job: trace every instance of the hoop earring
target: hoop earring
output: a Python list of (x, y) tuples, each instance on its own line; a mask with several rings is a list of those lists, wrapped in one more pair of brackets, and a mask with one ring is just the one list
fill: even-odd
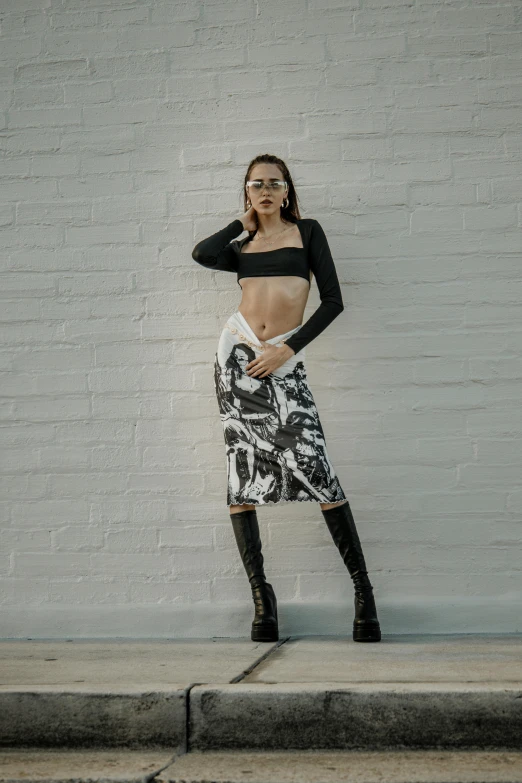
[(287, 197), (285, 200), (286, 201), (286, 205), (283, 201), (282, 207), (280, 208), (285, 209), (289, 206), (289, 201)]

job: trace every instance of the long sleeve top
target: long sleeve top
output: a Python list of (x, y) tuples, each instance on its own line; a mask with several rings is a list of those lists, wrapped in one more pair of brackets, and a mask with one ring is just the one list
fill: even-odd
[[(320, 305), (311, 316), (286, 342), (296, 354), (319, 335), (345, 309), (335, 266), (325, 234), (319, 222), (312, 218), (304, 218), (297, 221), (302, 236), (307, 268), (313, 271), (317, 284), (321, 301)], [(260, 253), (241, 253), (241, 248), (250, 237), (240, 240), (233, 240), (245, 230), (241, 221), (237, 218), (224, 228), (196, 244), (192, 252), (192, 258), (204, 267), (213, 270), (235, 272), (239, 277), (249, 277), (249, 258), (251, 265), (253, 255), (261, 257), (261, 262), (256, 258), (255, 276), (262, 275), (265, 267), (265, 273), (271, 275), (284, 275), (296, 273), (309, 279), (309, 273), (303, 270), (303, 265), (294, 257), (280, 255), (286, 248)]]

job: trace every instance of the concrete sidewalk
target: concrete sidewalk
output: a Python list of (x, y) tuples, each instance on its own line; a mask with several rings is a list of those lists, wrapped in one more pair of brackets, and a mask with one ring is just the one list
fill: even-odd
[(165, 749), (167, 756), (206, 751), (404, 751), (408, 749), (483, 750), (522, 750), (522, 635), (465, 634), (461, 635), (383, 635), (381, 643), (369, 644), (354, 643), (350, 637), (290, 637), (273, 644), (251, 642), (247, 639), (158, 640), (149, 642), (128, 640), (0, 640), (0, 734), (3, 748), (104, 748)]
[(286, 751), (193, 752), (173, 757), (162, 751), (68, 751), (11, 749), (0, 753), (0, 783), (153, 783), (284, 783), (405, 783), (520, 783), (522, 779), (522, 751), (456, 751), (414, 750), (380, 751)]

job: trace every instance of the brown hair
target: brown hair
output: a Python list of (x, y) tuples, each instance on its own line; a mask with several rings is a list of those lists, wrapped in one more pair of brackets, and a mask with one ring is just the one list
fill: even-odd
[[(283, 160), (274, 155), (268, 154), (260, 154), (250, 161), (248, 166), (243, 185), (243, 198), (244, 210), (247, 211), (247, 203), (248, 199), (246, 183), (250, 179), (251, 171), (257, 164), (264, 163), (275, 164), (281, 169), (283, 179), (288, 183), (288, 197), (287, 195), (288, 206), (280, 208), (281, 219), (294, 223), (301, 218), (299, 209), (297, 196), (291, 175), (288, 168)], [(249, 231), (248, 233), (253, 236), (256, 231)]]

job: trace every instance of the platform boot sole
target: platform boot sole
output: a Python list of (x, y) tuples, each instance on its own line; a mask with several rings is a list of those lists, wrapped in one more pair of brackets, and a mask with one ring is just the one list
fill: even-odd
[(278, 626), (273, 624), (263, 626), (257, 625), (252, 627), (251, 636), (252, 641), (268, 642), (277, 641), (279, 640)]
[(381, 641), (381, 632), (379, 623), (370, 621), (366, 622), (353, 622), (353, 632), (352, 636), (354, 641), (365, 642), (374, 642)]
[(277, 608), (275, 614), (275, 622), (266, 622), (252, 623), (251, 638), (252, 641), (270, 642), (279, 640), (278, 619)]

